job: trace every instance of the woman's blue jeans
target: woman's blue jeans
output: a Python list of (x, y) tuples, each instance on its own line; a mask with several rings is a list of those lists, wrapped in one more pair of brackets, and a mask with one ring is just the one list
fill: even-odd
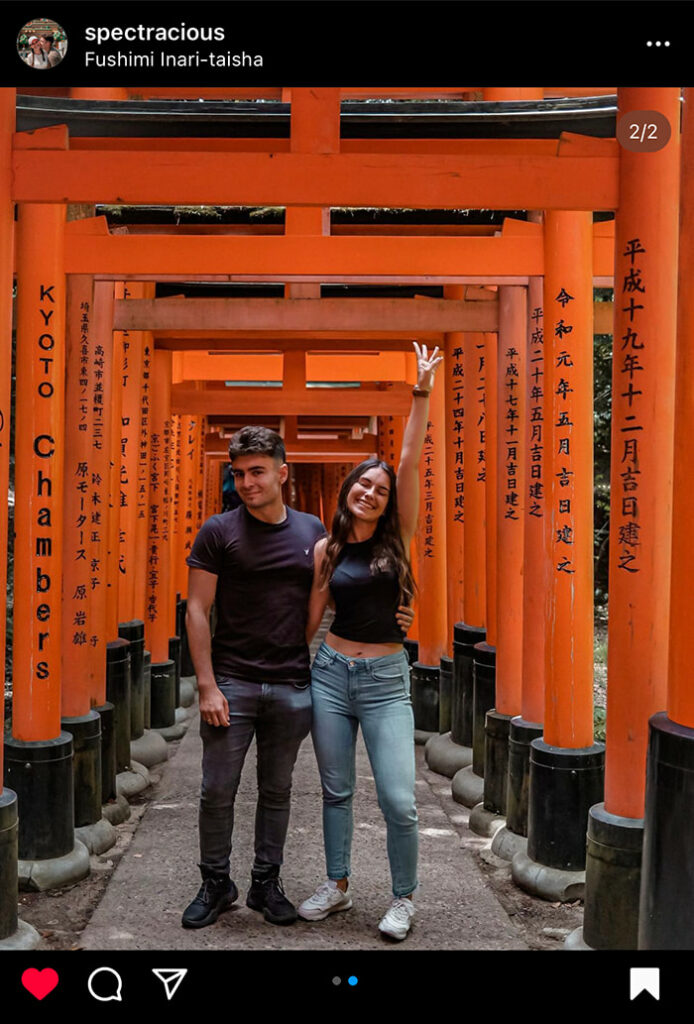
[(387, 846), (394, 897), (408, 897), (417, 887), (418, 820), (415, 803), (414, 721), (410, 696), (410, 673), (405, 652), (376, 658), (349, 659), (323, 642), (312, 665), (313, 739), (323, 788), (323, 820), (327, 875), (333, 881), (349, 876), (353, 821), (352, 803), (355, 786), (355, 757), (357, 730), (361, 726), (375, 781), (379, 804), (387, 825)]

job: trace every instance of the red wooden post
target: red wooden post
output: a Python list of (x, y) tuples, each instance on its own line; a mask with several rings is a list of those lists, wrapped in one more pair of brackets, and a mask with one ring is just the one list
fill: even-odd
[[(585, 834), (589, 808), (602, 797), (604, 746), (593, 742), (593, 573), (592, 569), (593, 419), (593, 356), (592, 221), (590, 213), (554, 211), (545, 213), (544, 339), (545, 343), (544, 383), (547, 400), (545, 417), (552, 425), (545, 433), (550, 502), (546, 549), (550, 567), (548, 620), (553, 624), (547, 642), (544, 738), (531, 741), (528, 854), (518, 853), (513, 861), (513, 878), (522, 888), (557, 899), (571, 899), (584, 888)], [(575, 882), (566, 883), (566, 872), (574, 872)], [(583, 785), (575, 786), (578, 771)]]
[[(86, 848), (75, 846), (73, 819), (72, 737), (60, 727), (62, 614), (64, 414), (65, 293), (63, 262), (64, 205), (24, 205), (19, 208), (17, 227), (17, 308), (15, 573), (14, 629), (21, 642), (13, 645), (13, 734), (6, 744), (5, 780), (17, 792), (20, 818), (19, 855), (21, 861), (45, 862), (35, 873), (57, 886), (84, 876), (90, 868)], [(56, 862), (70, 853), (72, 862), (63, 874)]]

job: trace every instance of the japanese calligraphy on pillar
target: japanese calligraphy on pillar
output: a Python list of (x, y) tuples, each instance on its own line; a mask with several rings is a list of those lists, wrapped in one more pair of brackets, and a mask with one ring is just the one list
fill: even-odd
[(450, 411), (451, 421), (449, 425), (452, 442), (454, 449), (454, 470), (453, 474), (454, 490), (453, 507), (454, 505), (453, 521), (460, 524), (464, 524), (464, 390), (465, 384), (464, 361), (464, 349), (460, 346), (456, 346), (452, 351), (447, 367), (450, 379), (450, 385), (453, 402)]
[(544, 405), (543, 368), (544, 352), (543, 311), (541, 307), (535, 307), (531, 313), (532, 328), (530, 334), (527, 380), (528, 384), (528, 421), (529, 431), (528, 438), (530, 463), (529, 469), (527, 515), (543, 519), (544, 481), (543, 477), (544, 427)]
[(151, 363), (152, 353), (150, 344), (146, 343), (143, 349), (143, 368), (142, 373), (140, 431), (138, 458), (138, 479), (136, 503), (138, 520), (146, 520), (147, 515), (149, 484), (149, 431)]
[[(93, 614), (95, 603), (90, 598), (95, 590), (102, 585), (102, 560), (100, 548), (102, 537), (102, 477), (96, 468), (95, 460), (78, 454), (73, 465), (66, 465), (66, 491), (73, 490), (73, 502), (66, 493), (66, 502), (74, 512), (74, 522), (65, 524), (72, 527), (65, 535), (74, 547), (65, 551), (65, 557), (71, 561), (73, 570), (70, 574), (71, 592), (65, 594), (67, 606), (66, 611), (71, 617), (68, 635), (70, 643), (75, 647), (98, 646), (99, 640)], [(84, 300), (79, 304), (79, 350), (77, 386), (78, 434), (86, 434), (88, 444), (85, 451), (98, 452), (103, 448), (103, 383), (104, 353), (101, 345), (91, 351), (90, 342), (91, 302)], [(70, 444), (70, 448), (77, 447), (84, 454), (86, 446)]]
[(185, 416), (183, 420), (182, 442), (183, 446), (182, 457), (184, 465), (185, 490), (184, 499), (184, 533), (183, 545), (184, 559), (190, 552), (196, 531), (195, 526), (195, 504), (197, 497), (195, 486), (196, 476), (196, 444), (198, 433), (199, 417)]
[[(131, 418), (124, 407), (121, 417), (120, 449), (119, 488), (120, 527), (119, 532), (119, 572), (124, 575), (126, 571), (126, 553), (127, 531), (124, 527), (124, 515), (130, 506), (129, 492), (130, 476), (128, 467), (129, 461), (129, 450), (132, 443), (131, 424)], [(125, 397), (129, 389), (131, 373), (131, 346), (130, 335), (128, 331), (123, 331), (121, 335), (122, 342), (121, 351), (120, 382), (123, 393), (123, 406), (125, 406)], [(125, 292), (126, 298), (128, 293), (126, 288)]]
[(161, 524), (164, 482), (163, 478), (163, 439), (160, 432), (152, 432), (149, 439), (150, 469), (149, 534), (149, 544), (147, 574), (147, 603), (146, 614), (149, 622), (155, 622), (158, 617), (158, 604), (160, 572), (159, 568), (162, 551), (162, 528)]
[(207, 430), (207, 417), (201, 417), (200, 424), (198, 430), (198, 453), (199, 459), (196, 480), (196, 530), (200, 528), (204, 520), (205, 504), (205, 475), (206, 469), (205, 450)]
[(520, 400), (520, 352), (513, 346), (506, 349), (504, 355), (503, 370), (504, 374), (503, 387), (503, 428), (505, 448), (504, 475), (504, 493), (503, 497), (504, 511), (504, 519), (513, 520), (520, 520), (521, 498), (518, 487), (519, 452), (521, 437), (521, 428), (519, 404)]
[(172, 570), (171, 575), (171, 580), (174, 596), (177, 588), (175, 583), (180, 569), (178, 562), (178, 535), (182, 527), (180, 522), (181, 508), (181, 495), (180, 491), (181, 475), (181, 455), (182, 431), (181, 416), (173, 413), (171, 417), (170, 440), (169, 476), (170, 486), (170, 532), (172, 540), (171, 557)]
[(432, 422), (428, 420), (423, 451), (424, 479), (424, 537), (423, 554), (425, 558), (433, 558), (435, 554), (435, 519), (434, 504), (436, 493), (436, 456)]
[(615, 292), (621, 283), (621, 310), (629, 317), (626, 332), (621, 338), (619, 352), (616, 343), (613, 357), (620, 380), (624, 383), (619, 395), (625, 402), (616, 425), (619, 437), (620, 463), (619, 480), (616, 484), (612, 514), (617, 517), (619, 549), (617, 568), (627, 573), (640, 572), (638, 555), (640, 526), (638, 505), (641, 474), (639, 459), (639, 445), (643, 443), (640, 409), (643, 393), (639, 386), (639, 375), (646, 367), (646, 343), (640, 328), (640, 321), (645, 312), (645, 278), (638, 264), (638, 258), (647, 251), (639, 237), (627, 241), (619, 266), (615, 268)]
[(573, 393), (575, 380), (574, 365), (571, 353), (571, 336), (574, 326), (571, 320), (570, 304), (574, 299), (563, 286), (553, 300), (561, 307), (562, 313), (554, 317), (554, 339), (553, 354), (555, 370), (554, 408), (556, 412), (555, 429), (556, 444), (554, 469), (557, 481), (553, 544), (556, 571), (570, 574), (575, 572), (573, 556), (574, 534), (574, 516), (572, 508), (574, 497), (572, 458), (573, 426), (570, 397)]
[(476, 455), (476, 478), (478, 483), (486, 483), (486, 391), (485, 342), (475, 345), (477, 353), (477, 370), (478, 380), (475, 399), (476, 403), (476, 437), (478, 445)]

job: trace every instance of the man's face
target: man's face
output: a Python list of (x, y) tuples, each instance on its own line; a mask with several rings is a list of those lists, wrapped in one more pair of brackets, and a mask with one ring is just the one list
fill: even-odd
[(40, 42), (42, 49), (46, 51), (50, 50), (51, 44), (49, 40), (44, 37), (41, 37)]
[(236, 457), (231, 465), (236, 489), (243, 503), (250, 509), (259, 509), (281, 501), (281, 489), (288, 476), (288, 467), (270, 456), (250, 454)]

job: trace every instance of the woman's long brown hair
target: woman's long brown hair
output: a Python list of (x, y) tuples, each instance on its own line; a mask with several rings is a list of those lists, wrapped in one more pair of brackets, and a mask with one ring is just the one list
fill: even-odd
[(385, 571), (395, 571), (400, 587), (400, 604), (411, 604), (416, 587), (408, 555), (402, 540), (397, 502), (397, 484), (395, 472), (389, 464), (373, 457), (356, 466), (346, 477), (341, 487), (322, 566), (320, 581), (322, 587), (326, 586), (332, 576), (351, 530), (353, 517), (347, 506), (347, 497), (353, 485), (365, 473), (378, 467), (386, 472), (390, 481), (390, 489), (388, 501), (384, 514), (379, 518), (374, 537), (374, 548), (370, 567), (372, 575)]

